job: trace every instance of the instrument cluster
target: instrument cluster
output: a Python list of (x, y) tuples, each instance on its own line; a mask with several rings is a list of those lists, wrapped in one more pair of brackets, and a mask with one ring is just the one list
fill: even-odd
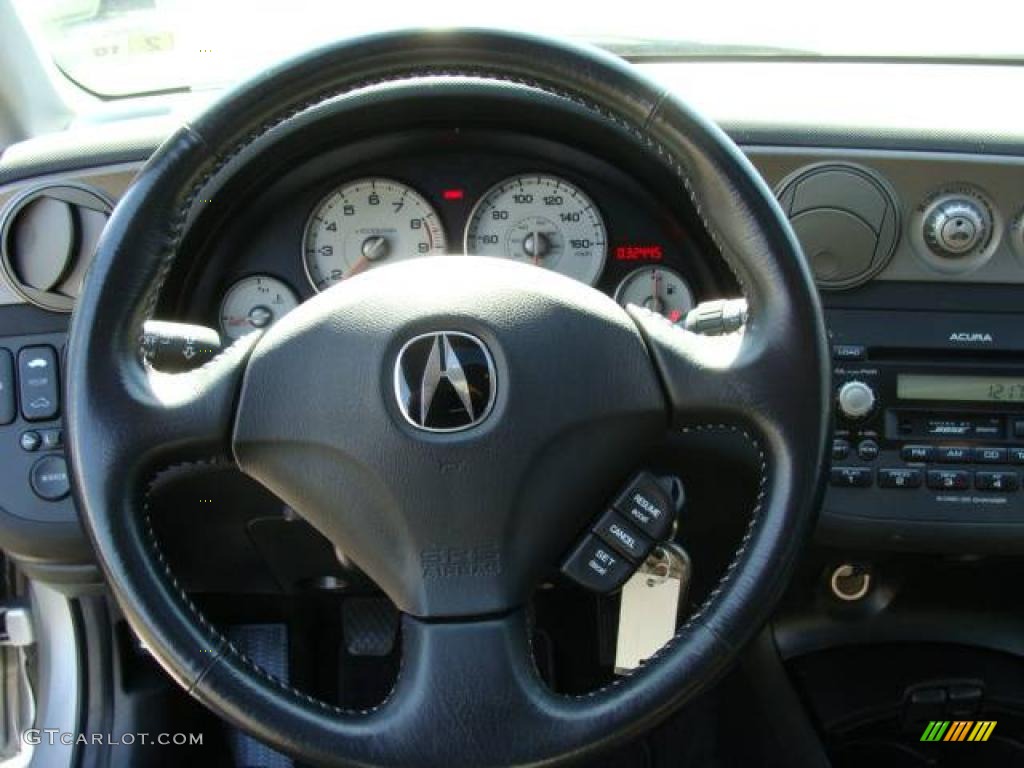
[[(707, 270), (689, 257), (695, 249), (688, 233), (653, 195), (647, 200), (614, 170), (589, 176), (542, 162), (532, 169), (523, 158), (466, 154), (446, 160), (443, 152), (411, 168), (404, 162), (365, 164), (371, 172), (345, 169), (303, 189), (283, 191), (262, 217), (257, 213), (249, 230), (258, 234), (233, 250), (267, 252), (258, 242), (268, 226), (280, 230), (261, 239), (274, 242), (275, 260), (240, 258), (225, 271), (234, 278), (219, 289), (219, 328), (225, 337), (232, 340), (254, 329), (267, 327), (305, 299), (365, 271), (407, 259), (463, 254), (509, 259), (554, 271), (603, 290), (624, 304), (639, 304), (678, 322), (707, 292)], [(454, 183), (452, 166), (470, 183)]]

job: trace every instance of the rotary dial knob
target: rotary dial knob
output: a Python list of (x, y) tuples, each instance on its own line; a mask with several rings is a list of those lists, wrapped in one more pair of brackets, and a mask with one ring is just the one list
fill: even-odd
[(932, 210), (924, 222), (925, 232), (925, 239), (930, 249), (937, 255), (948, 258), (954, 258), (971, 253), (984, 244), (991, 229), (992, 223), (988, 213), (972, 200), (958, 197), (943, 201)]
[(838, 405), (842, 414), (849, 419), (858, 420), (866, 418), (874, 409), (876, 402), (876, 397), (874, 391), (869, 385), (861, 381), (849, 381), (842, 385), (838, 392)]

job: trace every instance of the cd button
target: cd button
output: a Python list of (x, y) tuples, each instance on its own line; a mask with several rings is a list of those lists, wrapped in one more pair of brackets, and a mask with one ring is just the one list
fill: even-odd
[(1007, 452), (1005, 448), (999, 447), (978, 447), (973, 449), (973, 460), (978, 463), (995, 464), (1006, 463), (1007, 457)]

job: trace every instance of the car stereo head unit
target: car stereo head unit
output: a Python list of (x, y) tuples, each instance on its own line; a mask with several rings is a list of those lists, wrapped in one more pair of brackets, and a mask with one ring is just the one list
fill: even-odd
[[(821, 528), (836, 534), (858, 532), (852, 540), (898, 548), (951, 550), (1024, 549), (1024, 318), (1005, 316), (966, 321), (962, 316), (888, 312), (886, 326), (858, 322), (863, 312), (829, 312), (829, 323), (833, 338), (833, 383), (835, 394), (834, 440)], [(993, 328), (966, 338), (954, 329), (964, 326)], [(848, 545), (852, 539), (838, 535), (825, 537)]]

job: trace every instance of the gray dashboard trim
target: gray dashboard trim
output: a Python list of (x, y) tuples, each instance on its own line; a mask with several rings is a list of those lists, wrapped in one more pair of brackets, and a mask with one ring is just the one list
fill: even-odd
[[(865, 166), (887, 180), (896, 191), (903, 211), (903, 231), (892, 261), (874, 281), (1013, 285), (1024, 284), (1024, 254), (1015, 252), (1008, 235), (1009, 225), (1024, 213), (1024, 156), (1000, 155), (982, 155), (964, 152), (955, 153), (858, 149), (781, 147), (759, 145), (743, 148), (770, 185), (775, 186), (786, 176), (803, 167), (824, 161), (853, 163)], [(1005, 223), (992, 256), (976, 268), (965, 272), (944, 272), (937, 269), (915, 249), (912, 228), (917, 225), (913, 212), (922, 207), (927, 197), (943, 186), (965, 183), (981, 188), (992, 201), (997, 214)]]

